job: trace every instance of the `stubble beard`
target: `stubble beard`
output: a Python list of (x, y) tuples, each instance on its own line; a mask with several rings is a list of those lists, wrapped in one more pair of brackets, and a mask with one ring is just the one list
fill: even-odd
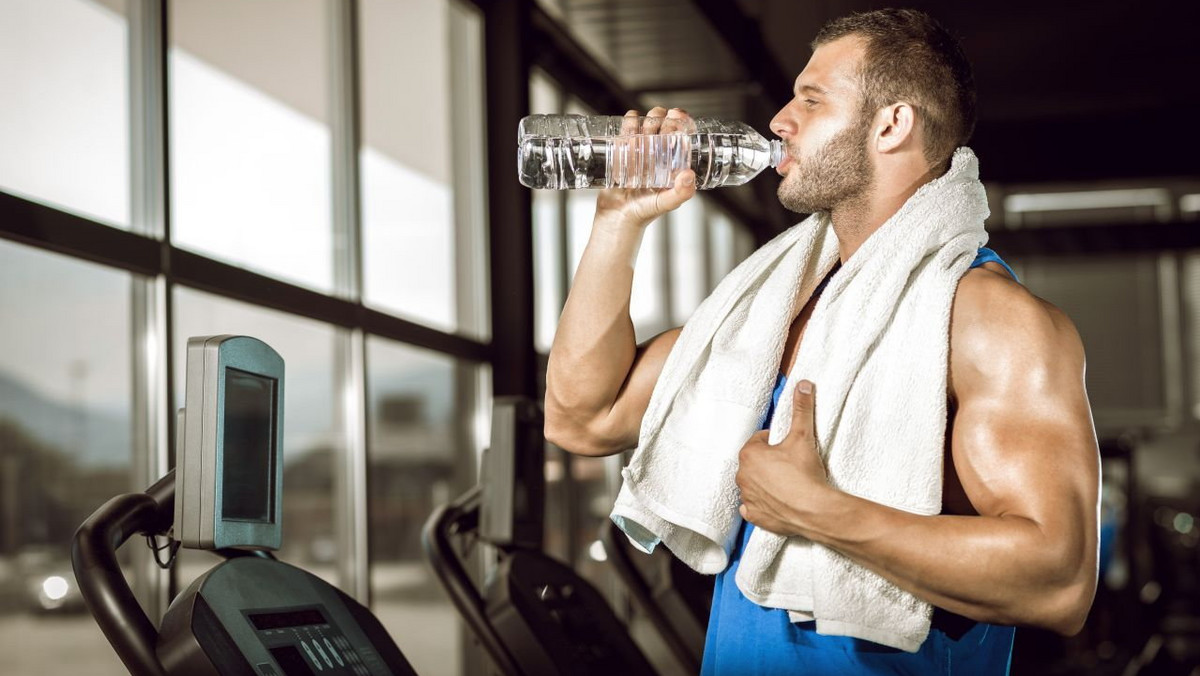
[(866, 145), (866, 134), (868, 127), (865, 120), (856, 120), (832, 138), (818, 151), (795, 163), (779, 185), (778, 198), (785, 208), (797, 213), (808, 214), (820, 211), (833, 211), (837, 208), (862, 199), (869, 193), (873, 180), (873, 176)]

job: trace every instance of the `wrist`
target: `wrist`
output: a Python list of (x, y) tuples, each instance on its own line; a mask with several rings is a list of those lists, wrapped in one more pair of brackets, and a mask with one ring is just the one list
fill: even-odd
[(625, 255), (635, 258), (645, 232), (645, 223), (617, 214), (605, 214), (597, 213), (589, 238), (589, 247), (598, 247), (604, 250), (618, 251)]
[(593, 230), (601, 230), (619, 233), (640, 233), (654, 220), (641, 218), (627, 213), (620, 209), (610, 208), (608, 209), (598, 209), (594, 217)]
[(851, 496), (828, 484), (825, 484), (815, 488), (809, 498), (803, 502), (805, 508), (796, 510), (791, 518), (793, 531), (816, 543), (828, 546), (833, 544), (837, 534), (848, 524), (852, 522), (854, 506)]

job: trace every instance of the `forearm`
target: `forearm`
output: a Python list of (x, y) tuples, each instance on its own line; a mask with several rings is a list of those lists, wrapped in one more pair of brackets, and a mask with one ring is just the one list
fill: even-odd
[(596, 419), (611, 409), (631, 369), (636, 353), (635, 335), (629, 309), (636, 256), (645, 228), (617, 222), (614, 218), (599, 213), (576, 272), (549, 354), (546, 381), (547, 424), (556, 416), (563, 425)]
[(1005, 624), (1035, 625), (1068, 634), (1079, 631), (1094, 592), (1096, 560), (1094, 539), (1083, 532), (1072, 538), (1051, 537), (1037, 522), (1019, 516), (924, 516), (901, 511), (831, 489), (820, 514), (808, 516), (799, 530), (807, 537), (838, 551), (918, 597), (934, 605), (976, 620)]

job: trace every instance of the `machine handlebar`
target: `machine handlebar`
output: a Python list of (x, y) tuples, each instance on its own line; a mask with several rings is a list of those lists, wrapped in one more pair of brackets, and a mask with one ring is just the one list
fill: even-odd
[(157, 631), (138, 601), (121, 571), (116, 552), (129, 538), (137, 534), (152, 535), (165, 533), (171, 526), (174, 518), (174, 469), (144, 492), (119, 495), (111, 499), (89, 516), (75, 533), (72, 548), (72, 566), (84, 601), (106, 637), (131, 673), (165, 676), (166, 672), (156, 655)]

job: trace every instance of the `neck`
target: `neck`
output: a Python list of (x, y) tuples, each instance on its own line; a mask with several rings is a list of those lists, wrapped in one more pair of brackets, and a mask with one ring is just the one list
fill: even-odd
[(921, 186), (938, 176), (930, 169), (918, 175), (910, 174), (889, 180), (878, 180), (861, 195), (835, 206), (830, 213), (833, 229), (839, 240), (840, 259), (843, 264), (861, 247), (863, 243), (904, 205)]

